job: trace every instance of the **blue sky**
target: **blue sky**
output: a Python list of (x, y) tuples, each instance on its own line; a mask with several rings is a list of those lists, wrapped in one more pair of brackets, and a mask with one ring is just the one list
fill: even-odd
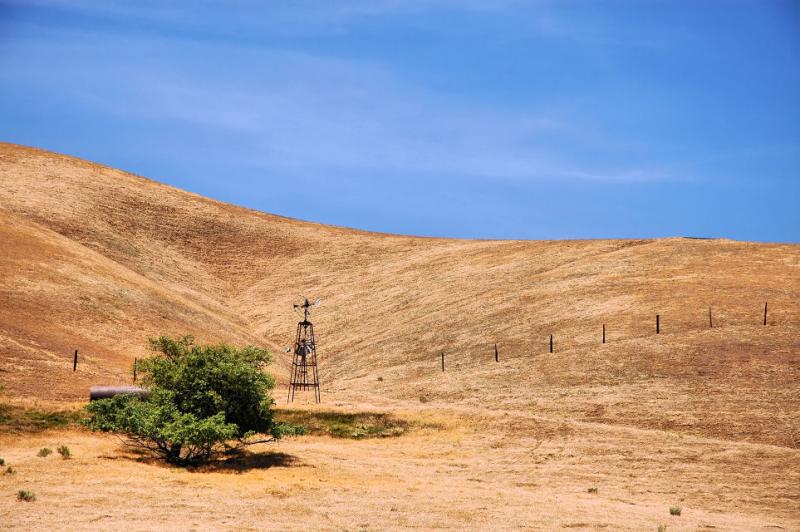
[(0, 140), (32, 145), (98, 161), (224, 201), (287, 216), (378, 231), (435, 236), (536, 239), (691, 236), (800, 242), (800, 2), (563, 1), (445, 0), (301, 1), (176, 1), (0, 0)]

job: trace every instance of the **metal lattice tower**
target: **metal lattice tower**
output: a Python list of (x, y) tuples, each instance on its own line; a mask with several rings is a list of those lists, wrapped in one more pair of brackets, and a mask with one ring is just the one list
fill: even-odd
[(319, 305), (319, 300), (312, 304), (305, 297), (303, 303), (298, 305), (294, 305), (294, 309), (303, 309), (303, 321), (298, 322), (294, 349), (294, 353), (289, 384), (289, 390), (287, 399), (288, 403), (293, 401), (296, 390), (314, 390), (316, 403), (320, 403), (321, 399), (317, 361), (316, 344), (313, 325), (309, 320), (309, 308)]

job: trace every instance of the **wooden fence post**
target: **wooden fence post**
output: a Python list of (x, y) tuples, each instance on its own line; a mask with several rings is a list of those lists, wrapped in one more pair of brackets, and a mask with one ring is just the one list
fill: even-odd
[(763, 325), (766, 326), (767, 324), (767, 302), (765, 302), (764, 309), (764, 314)]
[(134, 361), (133, 370), (133, 382), (135, 383), (137, 379), (137, 363), (138, 359), (135, 357)]
[(712, 313), (711, 309), (709, 306), (708, 312), (709, 324), (709, 328), (713, 328)]
[(659, 334), (660, 332), (660, 315), (657, 314), (656, 317), (656, 333)]
[(445, 355), (443, 351), (441, 354), (441, 368), (444, 373), (445, 370)]
[(552, 353), (553, 353), (553, 336), (551, 333), (549, 340), (549, 352)]
[(78, 356), (78, 352), (77, 348), (74, 352), (73, 369), (74, 373), (75, 372), (77, 368)]
[(499, 362), (499, 354), (496, 342), (494, 345), (495, 359), (496, 362)]
[(602, 343), (605, 344), (606, 342), (606, 327), (604, 323), (602, 326)]

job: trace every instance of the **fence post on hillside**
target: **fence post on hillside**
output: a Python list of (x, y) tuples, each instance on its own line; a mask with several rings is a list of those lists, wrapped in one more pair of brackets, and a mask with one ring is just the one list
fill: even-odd
[(551, 333), (549, 340), (549, 352), (552, 353), (553, 353), (553, 336)]
[(709, 328), (713, 328), (712, 313), (710, 306), (708, 310)]
[(659, 334), (660, 332), (660, 315), (657, 314), (656, 317), (656, 333)]
[(133, 367), (133, 382), (135, 383), (137, 380), (137, 364), (138, 358), (135, 357)]
[(441, 369), (443, 373), (445, 370), (445, 354), (443, 351), (441, 354)]
[(495, 342), (494, 346), (495, 360), (497, 362), (499, 362), (499, 354), (497, 344)]
[(604, 324), (602, 324), (602, 343), (605, 344), (606, 342), (606, 325)]
[(767, 324), (767, 302), (765, 302), (764, 309), (764, 314), (763, 325), (766, 326)]
[(78, 356), (78, 352), (77, 348), (74, 352), (73, 365), (73, 372), (75, 372), (77, 368)]

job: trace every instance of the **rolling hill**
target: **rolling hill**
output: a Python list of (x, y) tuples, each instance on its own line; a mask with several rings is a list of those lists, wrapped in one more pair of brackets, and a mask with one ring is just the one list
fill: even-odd
[[(291, 343), (297, 318), (291, 307), (301, 294), (324, 301), (315, 311), (325, 406), (395, 412), (440, 432), (423, 429), (393, 442), (340, 444), (319, 438), (281, 444), (290, 452), (283, 469), (273, 469), (273, 453), (233, 482), (222, 472), (198, 478), (125, 460), (110, 440), (80, 432), (59, 434), (82, 453), (79, 470), (61, 463), (56, 476), (28, 451), (30, 446), (46, 445), (50, 436), (0, 435), (8, 459), (16, 460), (51, 503), (23, 515), (0, 499), (0, 514), (22, 526), (63, 526), (62, 516), (76, 505), (84, 509), (68, 520), (73, 527), (102, 526), (185, 527), (188, 516), (205, 515), (205, 526), (260, 527), (267, 507), (274, 525), (292, 525), (301, 514), (336, 528), (393, 522), (404, 526), (482, 528), (500, 521), (510, 527), (639, 528), (663, 521), (668, 499), (684, 501), (692, 510), (669, 525), (749, 530), (768, 522), (789, 529), (800, 522), (800, 473), (796, 467), (800, 445), (800, 246), (689, 238), (565, 241), (478, 241), (386, 235), (299, 221), (228, 205), (105, 166), (28, 147), (0, 143), (0, 378), (6, 398), (62, 404), (85, 401), (89, 385), (128, 383), (133, 357), (147, 356), (147, 338), (160, 334), (194, 334), (199, 340), (258, 344), (274, 352), (278, 402), (283, 404), (289, 360), (283, 349)], [(130, 479), (90, 505), (84, 488), (105, 475)], [(141, 501), (120, 514), (112, 492)], [(159, 509), (167, 497), (189, 512)], [(586, 495), (586, 485), (603, 485), (599, 496)], [(72, 372), (72, 351), (80, 350), (78, 372)], [(308, 488), (308, 476), (328, 489)], [(310, 397), (301, 396), (295, 407), (306, 408)]]
[[(291, 307), (301, 293), (324, 300), (316, 315), (325, 393), (411, 399), (424, 395), (457, 403), (479, 403), (570, 412), (578, 417), (657, 427), (679, 427), (736, 439), (747, 438), (785, 444), (798, 435), (797, 383), (800, 376), (800, 246), (697, 239), (555, 241), (474, 241), (395, 236), (320, 225), (257, 212), (214, 201), (102, 165), (26, 147), (2, 143), (0, 147), (0, 232), (2, 239), (0, 329), (4, 383), (10, 393), (54, 400), (82, 400), (90, 383), (126, 382), (132, 358), (146, 355), (146, 338), (152, 335), (190, 333), (201, 339), (265, 345), (277, 355), (273, 371), (285, 381), (288, 359), (282, 349), (291, 343), (296, 320)], [(80, 371), (72, 375), (71, 350), (81, 350)], [(439, 353), (446, 352), (448, 372), (440, 374)], [(769, 302), (768, 326), (762, 326), (763, 304)], [(601, 344), (601, 324), (607, 326), (607, 344)], [(554, 334), (555, 354), (549, 355), (549, 335)], [(501, 364), (494, 363), (494, 343), (500, 351)], [(660, 314), (660, 334), (655, 334), (655, 315)]]

